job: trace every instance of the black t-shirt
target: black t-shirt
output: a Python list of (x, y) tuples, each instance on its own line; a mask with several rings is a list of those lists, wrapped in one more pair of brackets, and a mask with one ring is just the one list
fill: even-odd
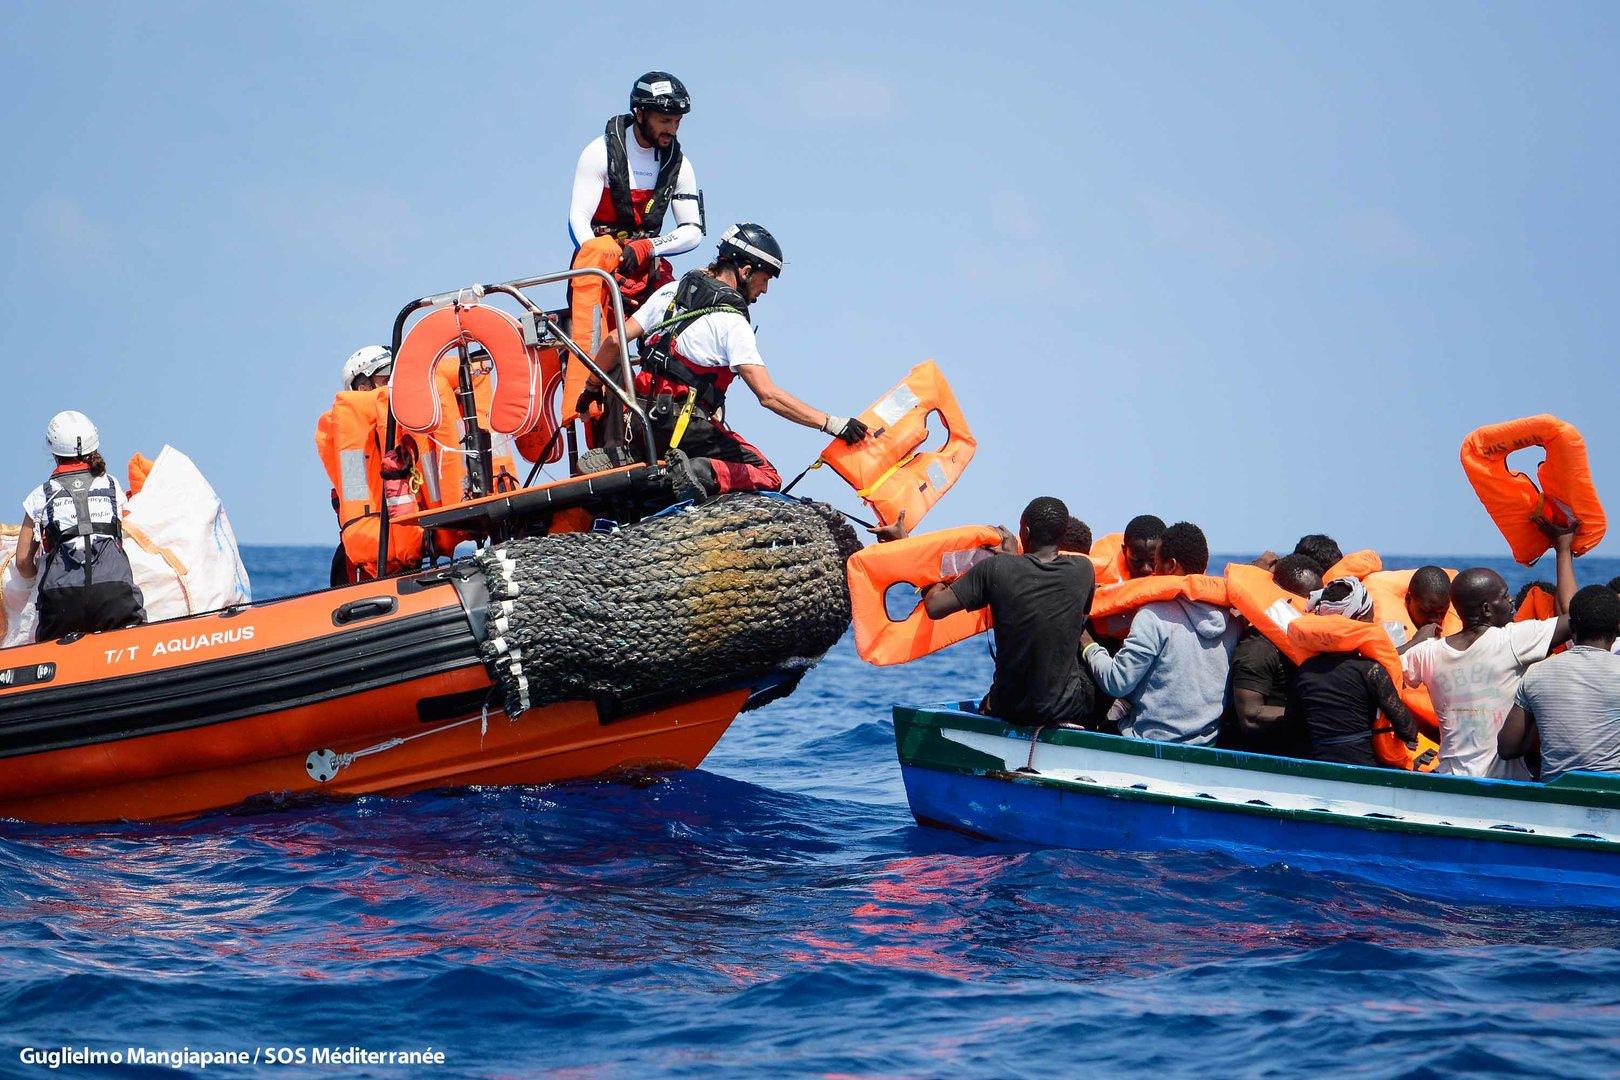
[[(1231, 661), (1228, 710), (1224, 718), (1218, 743), (1221, 747), (1249, 752), (1296, 757), (1310, 757), (1309, 738), (1294, 702), (1293, 689), (1295, 668), (1274, 644), (1262, 634), (1251, 629), (1239, 641)], [(1264, 705), (1286, 709), (1282, 719), (1264, 730), (1253, 734), (1245, 733), (1237, 717), (1235, 693), (1239, 688), (1260, 694)]]
[(1355, 654), (1334, 653), (1312, 657), (1300, 665), (1296, 685), (1299, 703), (1310, 737), (1313, 757), (1319, 760), (1362, 765), (1380, 765), (1372, 747), (1371, 731), (1379, 706), (1369, 679), (1370, 669), (1377, 666), (1374, 661)]
[(1008, 721), (1027, 724), (1082, 723), (1089, 714), (1094, 689), (1089, 676), (1082, 672), (1078, 655), (1080, 638), (1090, 611), (1095, 574), (1088, 558), (1061, 556), (1044, 562), (1027, 555), (1000, 554), (980, 562), (949, 587), (967, 610), (991, 607), (996, 658), (995, 679), (984, 703), (987, 713)]

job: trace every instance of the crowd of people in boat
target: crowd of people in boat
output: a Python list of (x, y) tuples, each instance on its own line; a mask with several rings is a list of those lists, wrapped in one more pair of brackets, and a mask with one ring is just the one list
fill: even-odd
[[(1001, 552), (974, 564), (961, 578), (929, 587), (922, 602), (930, 618), (989, 607), (993, 621), (995, 674), (981, 711), (1023, 726), (1073, 725), (1133, 737), (1367, 766), (1386, 765), (1374, 751), (1375, 731), (1387, 723), (1407, 746), (1417, 749), (1420, 721), (1403, 701), (1402, 686), (1427, 688), (1438, 730), (1438, 771), (1469, 776), (1551, 781), (1569, 770), (1620, 773), (1620, 579), (1578, 587), (1572, 545), (1578, 525), (1538, 520), (1555, 552), (1556, 582), (1531, 582), (1514, 597), (1501, 573), (1482, 566), (1456, 572), (1429, 565), (1414, 571), (1405, 589), (1405, 609), (1416, 633), (1386, 624), (1399, 658), (1400, 687), (1386, 666), (1356, 651), (1324, 652), (1295, 664), (1268, 636), (1227, 604), (1181, 595), (1141, 605), (1118, 638), (1108, 639), (1091, 618), (1097, 587), (1091, 530), (1057, 498), (1042, 496), (1025, 507), (1016, 538), (1005, 531)], [(1281, 557), (1269, 551), (1253, 562), (1282, 593), (1299, 598), (1305, 612), (1373, 623), (1374, 601), (1360, 576), (1332, 571), (1346, 562), (1337, 542), (1312, 533)], [(1142, 514), (1127, 525), (1115, 567), (1126, 577), (1205, 575), (1211, 558), (1205, 533), (1196, 525)]]

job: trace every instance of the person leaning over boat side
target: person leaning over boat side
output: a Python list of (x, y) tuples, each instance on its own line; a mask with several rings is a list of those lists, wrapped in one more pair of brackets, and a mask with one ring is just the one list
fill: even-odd
[[(1484, 777), (1529, 779), (1529, 772), (1521, 761), (1504, 762), (1498, 754), (1497, 741), (1520, 681), (1531, 664), (1544, 660), (1552, 649), (1570, 638), (1569, 616), (1514, 622), (1512, 596), (1504, 579), (1494, 570), (1473, 567), (1458, 574), (1451, 587), (1451, 600), (1464, 628), (1450, 637), (1440, 638), (1433, 624), (1423, 627), (1401, 658), (1407, 683), (1429, 688), (1439, 723), (1441, 758), (1437, 771)], [(1572, 547), (1578, 522), (1559, 527), (1538, 518), (1538, 522), (1552, 540), (1557, 560), (1557, 609), (1565, 613), (1575, 590)]]
[[(1274, 643), (1253, 627), (1244, 627), (1231, 662), (1229, 704), (1223, 719), (1218, 745), (1227, 749), (1294, 757), (1309, 757), (1310, 741), (1293, 695), (1297, 669)], [(1313, 559), (1291, 553), (1276, 560), (1270, 569), (1273, 582), (1286, 592), (1304, 598), (1322, 587), (1321, 573)]]
[(1570, 770), (1620, 773), (1620, 658), (1611, 651), (1620, 635), (1620, 595), (1606, 585), (1588, 585), (1577, 592), (1568, 606), (1572, 641), (1570, 649), (1533, 665), (1520, 682), (1512, 706), (1498, 738), (1498, 753), (1505, 760), (1519, 760), (1540, 748), (1541, 779), (1549, 783)]
[[(145, 622), (143, 599), (122, 546), (121, 519), (126, 510), (125, 494), (109, 474), (99, 448), (99, 432), (85, 414), (66, 410), (53, 417), (46, 430), (46, 442), (57, 463), (50, 477), (28, 495), (23, 504), (24, 517), (15, 549), (16, 570), (25, 579), (39, 578), (36, 641), (53, 640), (74, 632), (85, 633), (114, 629)], [(44, 550), (43, 574), (38, 558)]]
[[(676, 138), (683, 119), (691, 110), (690, 97), (682, 81), (667, 72), (655, 71), (642, 75), (631, 88), (628, 113), (610, 118), (603, 133), (588, 144), (578, 159), (570, 200), (569, 233), (577, 252), (591, 237), (613, 236), (622, 242), (616, 275), (630, 309), (674, 276), (667, 258), (696, 249), (704, 234), (701, 196), (692, 165)], [(663, 232), (665, 213), (673, 213), (674, 228)]]
[(1069, 516), (1066, 506), (1056, 498), (1040, 497), (1027, 504), (1019, 523), (1023, 555), (1011, 549), (1009, 534), (1002, 554), (977, 562), (956, 582), (932, 585), (923, 598), (927, 616), (939, 620), (958, 611), (991, 608), (995, 649), (995, 673), (981, 711), (1008, 722), (1028, 725), (1083, 724), (1091, 711), (1093, 689), (1079, 662), (1079, 643), (1090, 609), (1095, 579), (1091, 560), (1059, 553)]
[[(1101, 692), (1128, 702), (1128, 711), (1119, 724), (1121, 734), (1133, 737), (1192, 744), (1213, 744), (1219, 731), (1231, 658), (1239, 635), (1238, 623), (1224, 607), (1179, 598), (1146, 604), (1134, 615), (1129, 633), (1116, 656), (1086, 635), (1083, 656)], [(1163, 575), (1205, 574), (1209, 557), (1207, 541), (1198, 526), (1181, 521), (1164, 530), (1156, 554), (1155, 573)]]
[[(1316, 760), (1375, 767), (1382, 765), (1373, 748), (1372, 731), (1380, 712), (1389, 720), (1397, 736), (1415, 749), (1417, 742), (1416, 721), (1405, 705), (1390, 675), (1381, 664), (1357, 653), (1331, 652), (1311, 657), (1300, 664), (1294, 687), (1299, 711), (1309, 735), (1311, 754)], [(1373, 622), (1373, 599), (1362, 582), (1352, 577), (1342, 577), (1311, 594), (1309, 609), (1314, 614), (1343, 616), (1362, 622)]]
[[(746, 222), (729, 228), (720, 240), (715, 259), (706, 269), (690, 271), (649, 298), (639, 314), (626, 320), (625, 334), (643, 340), (636, 385), (638, 398), (649, 415), (659, 455), (667, 459), (678, 497), (702, 499), (729, 492), (779, 489), (780, 474), (762, 454), (724, 422), (725, 393), (734, 379), (740, 379), (767, 410), (855, 445), (869, 434), (860, 419), (826, 413), (805, 403), (774, 383), (758, 350), (748, 312), (780, 274), (784, 263), (781, 248), (765, 228)], [(597, 354), (597, 365), (612, 376), (617, 370), (619, 332), (610, 330)], [(601, 396), (601, 383), (592, 376), (580, 401)]]

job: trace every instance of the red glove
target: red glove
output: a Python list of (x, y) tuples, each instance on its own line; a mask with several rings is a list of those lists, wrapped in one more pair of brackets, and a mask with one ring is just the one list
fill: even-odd
[(616, 273), (622, 278), (644, 278), (653, 264), (653, 241), (649, 239), (630, 240), (623, 248)]

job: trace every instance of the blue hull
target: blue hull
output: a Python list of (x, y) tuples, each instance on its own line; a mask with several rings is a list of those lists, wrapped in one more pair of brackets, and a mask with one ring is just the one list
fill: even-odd
[(1217, 852), (1253, 866), (1287, 865), (1360, 879), (1415, 894), (1456, 901), (1488, 901), (1521, 904), (1620, 907), (1620, 868), (1612, 855), (1571, 849), (1393, 832), (1112, 797), (1037, 782), (985, 777), (901, 764), (912, 812), (918, 821), (991, 839), (1087, 850), (1143, 852), (1181, 850)]

